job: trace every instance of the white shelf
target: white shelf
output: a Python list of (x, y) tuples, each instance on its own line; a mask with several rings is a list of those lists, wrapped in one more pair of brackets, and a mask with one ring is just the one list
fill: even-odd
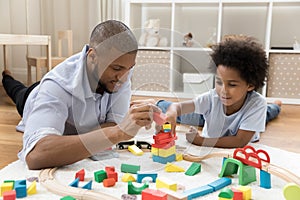
[(300, 50), (278, 50), (273, 49), (269, 50), (269, 53), (287, 53), (292, 54), (297, 53), (295, 54), (300, 54)]
[[(293, 47), (294, 37), (296, 37), (300, 43), (300, 30), (299, 26), (300, 12), (300, 0), (194, 0), (127, 0), (125, 8), (125, 21), (134, 32), (138, 40), (142, 33), (144, 22), (149, 19), (160, 18), (161, 34), (169, 40), (168, 47), (140, 47), (140, 49), (152, 51), (170, 51), (170, 56), (169, 61), (170, 92), (135, 91), (137, 95), (161, 96), (171, 96), (175, 94), (181, 97), (190, 97), (194, 95), (184, 93), (182, 79), (183, 73), (202, 73), (208, 70), (203, 68), (208, 67), (209, 55), (212, 51), (209, 47), (210, 41), (219, 42), (225, 35), (232, 34), (241, 34), (250, 35), (256, 38), (262, 43), (265, 48), (268, 59), (270, 54), (299, 54), (300, 50), (270, 49), (273, 47)], [(193, 34), (194, 46), (188, 47), (183, 47), (183, 36), (189, 32)], [(262, 93), (267, 97), (268, 91), (267, 86), (263, 88)], [(290, 102), (295, 103), (294, 99), (285, 98), (283, 102)]]
[(139, 50), (161, 50), (170, 51), (171, 49), (171, 47), (151, 47), (139, 46), (139, 48), (138, 46)]

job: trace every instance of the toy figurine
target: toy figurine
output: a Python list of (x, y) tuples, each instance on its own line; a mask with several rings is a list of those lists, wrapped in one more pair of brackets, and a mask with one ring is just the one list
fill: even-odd
[(193, 37), (192, 33), (188, 33), (185, 35), (184, 36), (183, 40), (184, 38), (183, 45), (183, 46), (190, 47), (194, 46), (193, 45), (193, 40), (192, 42)]

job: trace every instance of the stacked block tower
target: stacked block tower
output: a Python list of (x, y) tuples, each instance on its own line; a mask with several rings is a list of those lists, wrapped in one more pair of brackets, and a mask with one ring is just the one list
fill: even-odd
[[(173, 134), (171, 131), (171, 124), (162, 124), (162, 123), (158, 125), (162, 125), (162, 129), (157, 134), (153, 136), (154, 142), (152, 145), (151, 151), (152, 155), (152, 158), (154, 162), (158, 162), (164, 164), (175, 161), (176, 159), (176, 150), (175, 141), (177, 138), (176, 133)], [(164, 119), (165, 117), (162, 113), (159, 117), (160, 119)], [(159, 121), (154, 119), (156, 122), (163, 122), (164, 120)]]

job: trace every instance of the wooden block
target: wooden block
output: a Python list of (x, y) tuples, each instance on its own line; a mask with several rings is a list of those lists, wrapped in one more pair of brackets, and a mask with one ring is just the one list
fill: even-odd
[(103, 182), (103, 186), (106, 187), (110, 187), (114, 186), (116, 182), (114, 178), (106, 178), (108, 179), (104, 179)]
[(140, 156), (144, 154), (144, 152), (140, 149), (134, 144), (135, 145), (130, 145), (128, 148), (128, 149), (131, 153), (135, 155)]

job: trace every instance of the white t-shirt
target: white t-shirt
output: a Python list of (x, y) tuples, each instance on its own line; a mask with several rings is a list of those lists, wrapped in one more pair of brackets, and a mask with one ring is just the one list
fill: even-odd
[(50, 134), (64, 135), (85, 133), (101, 127), (99, 125), (103, 123), (110, 122), (120, 123), (128, 111), (131, 97), (131, 86), (130, 77), (132, 73), (128, 76), (128, 79), (116, 93), (110, 94), (106, 92), (102, 95), (92, 92), (88, 79), (86, 69), (86, 53), (89, 46), (85, 46), (81, 52), (69, 58), (57, 66), (45, 75), (38, 86), (31, 92), (26, 101), (21, 126), (19, 129), (24, 129), (23, 142), (23, 149), (18, 155), (20, 159), (24, 161), (26, 156), (40, 139)]
[(258, 93), (254, 91), (248, 93), (244, 104), (241, 109), (237, 112), (227, 116), (224, 112), (223, 104), (217, 94), (215, 88), (194, 99), (195, 109), (195, 113), (201, 114), (204, 116), (205, 122), (202, 132), (202, 137), (213, 138), (217, 138), (225, 136), (236, 135), (239, 129), (244, 130), (257, 132), (251, 140), (258, 140), (260, 132), (265, 131), (265, 127), (266, 115), (267, 104), (264, 97)]

